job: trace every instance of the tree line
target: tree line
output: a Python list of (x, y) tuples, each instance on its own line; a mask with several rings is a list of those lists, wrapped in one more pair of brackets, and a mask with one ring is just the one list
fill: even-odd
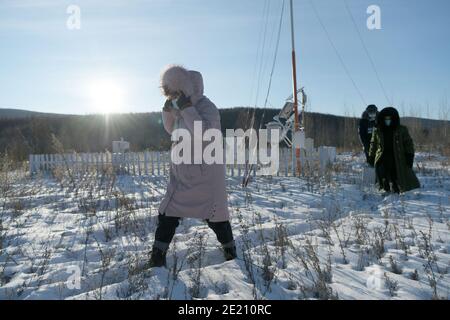
[[(121, 137), (130, 142), (131, 151), (156, 150), (168, 150), (171, 144), (170, 137), (164, 130), (160, 111), (147, 113), (112, 114), (108, 115), (42, 115), (29, 117), (9, 118), (0, 118), (0, 153), (7, 153), (13, 160), (18, 161), (26, 160), (29, 154), (44, 154), (61, 152), (55, 148), (55, 140), (58, 146), (63, 146), (65, 152), (98, 152), (111, 151), (112, 140), (120, 140)], [(334, 146), (341, 150), (353, 151), (361, 149), (357, 132), (358, 118), (307, 112), (305, 116), (305, 124), (306, 136), (314, 139), (316, 146), (321, 145)], [(436, 151), (447, 152), (450, 148), (449, 121), (431, 120), (416, 118), (403, 118), (402, 123), (407, 125), (419, 149), (432, 147)], [(242, 107), (220, 109), (223, 134), (228, 129), (248, 129), (251, 125), (257, 129), (262, 127), (278, 113), (278, 109), (257, 109)]]

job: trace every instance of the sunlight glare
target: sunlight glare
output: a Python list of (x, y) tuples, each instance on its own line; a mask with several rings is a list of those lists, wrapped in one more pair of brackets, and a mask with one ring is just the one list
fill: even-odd
[(124, 110), (124, 103), (125, 93), (122, 85), (120, 85), (117, 81), (110, 79), (98, 79), (93, 81), (92, 81), (89, 87), (89, 94), (93, 111), (96, 112), (105, 114), (122, 112), (126, 110)]

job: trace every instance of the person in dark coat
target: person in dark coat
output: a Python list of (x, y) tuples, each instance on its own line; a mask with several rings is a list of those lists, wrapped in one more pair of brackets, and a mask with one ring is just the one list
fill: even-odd
[(369, 159), (369, 151), (372, 134), (376, 125), (377, 118), (378, 114), (378, 110), (376, 106), (372, 104), (373, 105), (369, 105), (363, 113), (361, 118), (359, 122), (358, 130), (360, 141), (363, 146), (363, 149), (366, 157), (366, 161), (370, 160)]
[(406, 127), (400, 124), (400, 118), (397, 110), (393, 107), (389, 107), (384, 109), (379, 113), (377, 121), (377, 126), (372, 136), (369, 153), (369, 164), (376, 168), (377, 181), (381, 189), (383, 189), (387, 192), (394, 192), (396, 193), (409, 191), (420, 187), (420, 183), (413, 171), (414, 153), (414, 143)]

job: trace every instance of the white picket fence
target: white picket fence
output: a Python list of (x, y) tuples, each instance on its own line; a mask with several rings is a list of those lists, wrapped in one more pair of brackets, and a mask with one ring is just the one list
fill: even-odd
[[(55, 169), (59, 168), (65, 170), (69, 169), (73, 172), (81, 172), (94, 171), (101, 172), (110, 168), (121, 174), (140, 175), (164, 175), (168, 174), (170, 166), (170, 151), (154, 152), (132, 152), (119, 154), (117, 153), (79, 153), (57, 154), (33, 154), (29, 156), (29, 169), (31, 176), (40, 172), (46, 173), (51, 172)], [(333, 149), (335, 158), (335, 150), (333, 147), (329, 152), (329, 147), (318, 147), (320, 148), (308, 153), (302, 150), (300, 161), (303, 167), (315, 167), (323, 169), (328, 163), (335, 161), (327, 159), (333, 156)], [(297, 159), (294, 152), (290, 149), (280, 149), (279, 158), (279, 169), (276, 176), (292, 176), (295, 171)], [(244, 164), (226, 164), (226, 173), (230, 176), (243, 176), (251, 168), (251, 174), (256, 176), (259, 166), (247, 166)]]

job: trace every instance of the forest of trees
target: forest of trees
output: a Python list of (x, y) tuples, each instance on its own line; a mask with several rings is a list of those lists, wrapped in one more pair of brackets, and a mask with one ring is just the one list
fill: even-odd
[[(42, 115), (29, 117), (11, 118), (0, 118), (0, 153), (7, 151), (11, 158), (18, 161), (27, 159), (29, 154), (55, 153), (61, 150), (55, 150), (55, 140), (63, 147), (65, 152), (100, 152), (111, 149), (112, 140), (118, 140), (122, 137), (130, 143), (132, 151), (155, 150), (168, 150), (170, 146), (170, 136), (164, 131), (160, 112), (144, 113), (106, 115)], [(358, 119), (354, 118), (315, 113), (305, 113), (306, 135), (314, 139), (316, 145), (323, 145), (334, 146), (342, 150), (359, 150), (360, 146), (357, 131)], [(437, 151), (447, 152), (450, 147), (449, 126), (449, 121), (430, 120), (415, 118), (404, 118), (401, 123), (407, 125), (415, 141), (419, 148), (432, 147)], [(226, 128), (249, 128), (254, 111), (255, 113), (253, 128), (260, 128), (260, 124), (269, 122), (280, 110), (274, 109), (253, 109), (241, 107), (237, 108), (221, 109), (222, 129), (224, 133)]]

